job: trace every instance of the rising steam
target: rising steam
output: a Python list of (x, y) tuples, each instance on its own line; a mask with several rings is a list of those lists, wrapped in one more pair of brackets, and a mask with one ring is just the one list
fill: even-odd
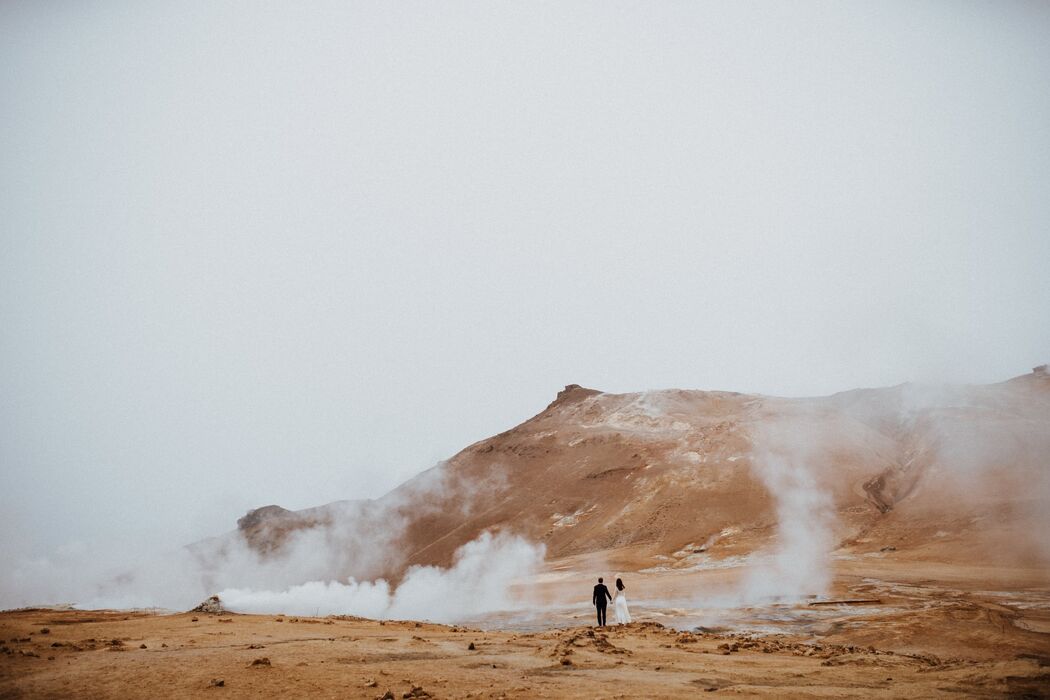
[(236, 612), (283, 613), (308, 615), (348, 614), (380, 619), (425, 619), (441, 622), (451, 622), (498, 610), (512, 609), (519, 604), (509, 591), (510, 583), (538, 572), (544, 557), (544, 547), (515, 536), (486, 533), (461, 547), (455, 554), (453, 565), (446, 569), (430, 566), (410, 568), (402, 582), (393, 590), (386, 580), (358, 582), (351, 578), (347, 581), (311, 581), (280, 591), (241, 589), (229, 589), (218, 593), (226, 608)]

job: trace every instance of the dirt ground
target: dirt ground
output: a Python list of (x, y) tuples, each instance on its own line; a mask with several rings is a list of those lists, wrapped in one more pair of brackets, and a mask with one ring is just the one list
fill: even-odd
[[(887, 647), (798, 640), (800, 635), (678, 631), (649, 620), (603, 628), (580, 626), (529, 632), (489, 631), (419, 622), (386, 622), (340, 617), (316, 618), (288, 616), (34, 609), (0, 613), (0, 697), (160, 698), (169, 697), (530, 698), (638, 698), (679, 697), (705, 692), (747, 697), (1050, 697), (1050, 660), (1043, 654), (1011, 651), (983, 660), (899, 652)], [(639, 607), (637, 618), (653, 617), (657, 611)]]
[(898, 560), (890, 552), (881, 557), (840, 557), (835, 564), (835, 583), (828, 597), (791, 603), (771, 601), (721, 607), (696, 607), (695, 593), (732, 587), (742, 568), (627, 574), (634, 624), (594, 629), (589, 599), (592, 571), (601, 571), (600, 556), (561, 559), (520, 588), (521, 598), (531, 598), (525, 609), (487, 616), (464, 626), (337, 617), (73, 610), (45, 608), (0, 612), (0, 697), (156, 698), (171, 697), (532, 698), (642, 698), (679, 697), (705, 692), (746, 697), (1050, 697), (1050, 590), (1046, 571)]

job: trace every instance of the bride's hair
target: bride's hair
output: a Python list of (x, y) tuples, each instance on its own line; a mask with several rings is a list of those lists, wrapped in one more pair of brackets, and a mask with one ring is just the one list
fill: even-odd
[(621, 591), (625, 589), (625, 587), (621, 579), (617, 577), (616, 582), (616, 588)]

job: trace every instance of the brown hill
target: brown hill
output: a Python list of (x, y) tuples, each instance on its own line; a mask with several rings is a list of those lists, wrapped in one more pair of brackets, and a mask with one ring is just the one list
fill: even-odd
[(792, 537), (851, 556), (894, 547), (899, 557), (951, 562), (982, 557), (993, 563), (1050, 561), (1050, 549), (1042, 539), (1050, 524), (1050, 378), (1044, 365), (1027, 375), (994, 385), (936, 387), (907, 384), (889, 388), (856, 390), (819, 398), (789, 399), (727, 392), (671, 390), (614, 395), (569, 384), (542, 413), (505, 432), (474, 444), (377, 500), (340, 502), (294, 513), (271, 505), (241, 517), (235, 535), (264, 557), (277, 557), (310, 536), (339, 552), (328, 560), (328, 577), (398, 577), (410, 564), (448, 564), (455, 550), (487, 529), (507, 529), (546, 545), (548, 561), (581, 555), (599, 555), (611, 565), (631, 571), (655, 566), (676, 570), (747, 554)]

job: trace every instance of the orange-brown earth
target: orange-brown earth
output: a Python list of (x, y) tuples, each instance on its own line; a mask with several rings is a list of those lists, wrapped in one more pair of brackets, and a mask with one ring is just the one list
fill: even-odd
[[(296, 513), (272, 506), (246, 514), (235, 532), (194, 546), (203, 565), (220, 565), (226, 549), (242, 541), (265, 559), (281, 560), (303, 532), (321, 532), (340, 552), (326, 578), (400, 578), (412, 564), (448, 565), (456, 549), (487, 530), (508, 530), (546, 546), (545, 568), (515, 588), (528, 609), (481, 615), (467, 623), (486, 632), (428, 624), (238, 615), (166, 615), (38, 610), (0, 613), (0, 693), (11, 696), (186, 696), (200, 693), (381, 696), (388, 690), (400, 699), (416, 685), (435, 697), (670, 697), (700, 691), (784, 697), (915, 696), (1047, 696), (1050, 680), (1050, 375), (1039, 367), (1033, 373), (990, 386), (869, 388), (810, 400), (678, 390), (615, 395), (569, 385), (541, 414), (500, 435), (477, 443), (378, 500), (335, 503)], [(594, 575), (624, 574), (637, 624), (590, 635), (589, 591)], [(825, 589), (803, 576), (792, 583), (763, 564), (775, 553), (792, 555), (811, 541), (822, 547), (810, 564), (828, 569)], [(763, 597), (739, 594), (755, 573), (769, 577)], [(788, 600), (774, 598), (783, 582)], [(264, 655), (271, 664), (250, 665)]]
[(1046, 693), (1050, 679), (1044, 660), (1025, 658), (977, 662), (898, 653), (874, 645), (850, 646), (824, 642), (806, 644), (776, 636), (753, 639), (724, 634), (679, 632), (648, 622), (602, 629), (580, 627), (532, 632), (491, 631), (409, 622), (381, 622), (356, 619), (234, 615), (181, 614), (161, 616), (142, 613), (36, 610), (0, 613), (0, 634), (5, 640), (0, 658), (0, 697), (156, 698), (160, 697), (553, 698), (640, 698), (689, 696), (703, 691), (746, 697), (1039, 697)]
[(1028, 374), (994, 385), (942, 387), (906, 385), (882, 389), (861, 389), (820, 398), (790, 399), (723, 392), (671, 390), (630, 394), (608, 394), (570, 384), (544, 412), (505, 432), (474, 444), (376, 501), (340, 502), (295, 513), (272, 505), (247, 514), (228, 538), (242, 538), (258, 551), (278, 557), (290, 534), (311, 529), (345, 530), (349, 521), (358, 532), (387, 534), (397, 557), (348, 559), (331, 577), (398, 578), (410, 564), (448, 565), (456, 549), (488, 529), (506, 529), (546, 545), (548, 561), (598, 552), (610, 568), (634, 571), (652, 567), (688, 568), (776, 546), (778, 495), (759, 474), (771, 455), (803, 467), (817, 489), (829, 499), (835, 550), (840, 556), (871, 556), (893, 546), (896, 560), (936, 561), (1024, 567), (1050, 563), (1050, 544), (1040, 528), (1050, 526), (1050, 379), (1043, 366)]

